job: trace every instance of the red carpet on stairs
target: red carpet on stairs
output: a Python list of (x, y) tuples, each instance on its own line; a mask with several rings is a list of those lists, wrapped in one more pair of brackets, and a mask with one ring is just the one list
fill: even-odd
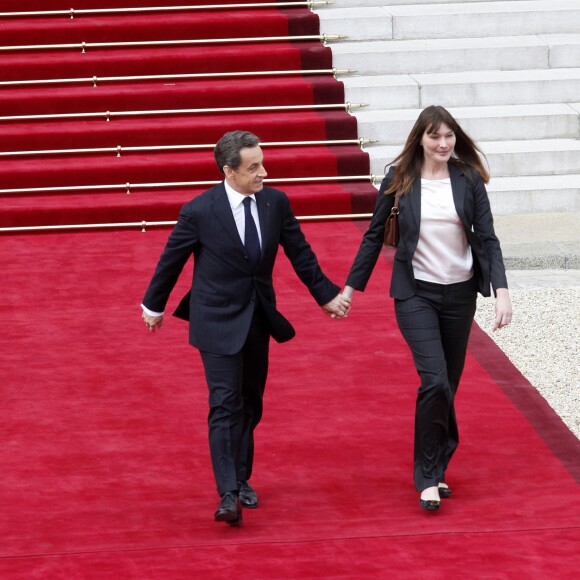
[[(105, 85), (97, 90), (93, 87), (46, 88), (41, 91), (32, 89), (19, 89), (6, 90), (0, 93), (0, 102), (4, 116), (55, 115), (78, 113), (103, 113), (98, 120), (103, 123), (106, 110), (114, 112), (183, 109), (236, 107), (283, 106), (322, 104), (340, 104), (344, 101), (343, 87), (331, 77), (310, 75), (302, 77), (289, 77), (284, 79), (268, 78), (233, 79), (228, 81), (228, 89), (235, 92), (235, 100), (223, 90), (223, 80), (199, 80), (175, 83), (170, 81), (161, 88), (150, 83)], [(278, 134), (290, 140), (295, 130), (291, 125), (287, 125), (286, 130)], [(23, 132), (34, 130), (35, 125), (16, 125)], [(11, 147), (8, 137), (3, 137), (3, 147)], [(12, 119), (6, 119), (4, 125), (13, 125)], [(272, 57), (272, 51), (267, 51), (267, 47), (259, 46), (266, 52)], [(252, 121), (246, 114), (245, 123)], [(171, 139), (171, 126), (167, 138)], [(255, 90), (258, 82), (261, 90)], [(148, 119), (139, 119), (143, 124)], [(38, 123), (47, 120), (39, 118)], [(194, 119), (198, 122), (199, 113)], [(191, 114), (186, 118), (193, 120)], [(140, 95), (137, 102), (135, 95)], [(56, 123), (62, 123), (60, 118)]]
[[(18, 46), (52, 44), (57, 40), (58, 44), (82, 43), (135, 42), (160, 39), (160, 27), (164, 40), (207, 39), (231, 39), (261, 37), (277, 37), (291, 35), (319, 35), (318, 16), (307, 10), (292, 11), (286, 14), (275, 8), (259, 8), (239, 10), (204, 10), (157, 13), (118, 13), (107, 15), (77, 15), (75, 19), (65, 18), (54, 19), (49, 28), (44, 17), (27, 17), (8, 19), (3, 25), (0, 46)], [(44, 10), (52, 3), (46, 2)], [(99, 3), (100, 9), (106, 3)]]
[[(25, 75), (34, 80), (69, 79), (116, 76), (197, 74), (206, 73), (255, 72), (269, 71), (331, 68), (330, 50), (317, 43), (303, 41), (300, 46), (269, 43), (251, 43), (222, 46), (206, 45), (199, 47), (188, 46), (168, 48), (149, 47), (145, 59), (142, 49), (94, 49), (83, 55), (79, 50), (55, 51), (45, 52), (40, 60), (36, 52), (11, 53), (4, 63), (0, 63), (0, 81), (18, 81)], [(251, 59), (243, 58), (246, 53), (253, 54)], [(257, 96), (266, 91), (256, 90)], [(305, 59), (307, 66), (300, 66)]]
[(89, 147), (123, 147), (185, 145), (215, 143), (231, 126), (246, 126), (259, 133), (263, 141), (276, 142), (281, 138), (297, 140), (307, 134), (311, 140), (338, 139), (357, 139), (356, 118), (349, 116), (345, 118), (343, 111), (316, 111), (309, 108), (298, 111), (254, 112), (249, 119), (245, 113), (208, 113), (203, 115), (179, 116), (153, 116), (139, 119), (131, 118), (116, 119), (114, 123), (107, 123), (103, 118), (90, 121), (60, 120), (56, 122), (45, 121), (28, 124), (7, 123), (2, 125), (0, 137), (0, 151), (28, 151), (32, 144), (52, 150), (69, 149), (81, 149)]
[[(229, 578), (319, 578), (574, 578), (580, 563), (580, 470), (580, 444), (496, 347), (475, 327), (457, 403), (462, 441), (448, 477), (455, 493), (435, 515), (420, 510), (412, 481), (413, 411), (417, 380), (407, 349), (397, 330), (387, 289), (391, 254), (382, 257), (366, 292), (356, 296), (351, 317), (334, 322), (323, 315), (282, 256), (275, 274), (279, 306), (297, 327), (297, 338), (286, 345), (273, 344), (264, 420), (257, 432), (257, 463), (253, 480), (263, 505), (246, 513), (241, 530), (212, 522), (217, 499), (209, 462), (206, 427), (207, 395), (199, 356), (187, 343), (186, 324), (171, 318), (158, 335), (146, 332), (139, 318), (139, 301), (169, 232), (164, 230), (4, 236), (0, 249), (5, 322), (0, 344), (5, 363), (1, 388), (3, 411), (0, 572), (0, 578), (132, 579)], [(360, 241), (362, 224), (345, 222), (303, 225), (326, 273), (339, 283), (343, 281)], [(171, 308), (187, 289), (187, 274), (172, 296)]]
[[(4, 160), (0, 167), (0, 180), (9, 188), (22, 187), (29, 188), (75, 186), (79, 180), (96, 185), (165, 181), (198, 181), (210, 179), (221, 181), (221, 175), (217, 168), (212, 148), (200, 151), (147, 153), (137, 155), (129, 153), (118, 157), (113, 154), (69, 157), (65, 159), (56, 157), (41, 161), (32, 159)], [(366, 162), (366, 154), (349, 146), (336, 146), (331, 149), (323, 146), (303, 146), (299, 147), (268, 147), (264, 154), (269, 179), (296, 177), (296, 166), (299, 166), (300, 177), (317, 177), (321, 173), (333, 176), (354, 175), (360, 163)]]
[[(198, 184), (220, 180), (210, 148), (224, 132), (241, 128), (255, 132), (263, 141), (279, 144), (266, 152), (266, 167), (273, 185), (289, 192), (296, 211), (304, 215), (366, 213), (372, 209), (376, 190), (370, 184), (368, 155), (360, 149), (355, 120), (346, 110), (343, 85), (333, 76), (331, 48), (320, 41), (318, 16), (302, 5), (292, 5), (220, 8), (218, 0), (187, 2), (181, 10), (160, 10), (175, 3), (107, 0), (97, 5), (88, 1), (77, 3), (73, 13), (61, 1), (21, 1), (18, 15), (13, 3), (0, 0), (0, 47), (4, 56), (0, 61), (0, 195), (4, 210), (0, 215), (0, 228), (7, 228), (175, 220), (181, 205), (208, 186)], [(140, 194), (127, 197), (125, 183)], [(168, 147), (207, 145), (204, 149)], [(294, 179), (311, 181), (297, 188)], [(154, 5), (157, 10), (132, 10)], [(323, 186), (312, 184), (321, 177)]]
[[(81, 224), (89, 213), (96, 223), (134, 223), (136, 207), (139, 212), (140, 219), (149, 222), (158, 221), (175, 222), (175, 207), (183, 202), (184, 192), (192, 196), (202, 192), (205, 188), (173, 189), (169, 188), (155, 189), (150, 188), (133, 189), (131, 194), (126, 193), (124, 185), (115, 190), (82, 195), (68, 194), (59, 198), (56, 204), (54, 196), (42, 194), (17, 198), (13, 197), (3, 200), (3, 215), (7, 226), (15, 226), (26, 219), (29, 226), (43, 226), (48, 221), (54, 225)], [(303, 185), (285, 185), (284, 189), (291, 198), (294, 211), (299, 215), (311, 213), (321, 215), (343, 215), (358, 207), (363, 212), (368, 200), (368, 183), (347, 183), (329, 182), (307, 187)], [(36, 214), (31, 215), (31, 204), (36, 210)]]

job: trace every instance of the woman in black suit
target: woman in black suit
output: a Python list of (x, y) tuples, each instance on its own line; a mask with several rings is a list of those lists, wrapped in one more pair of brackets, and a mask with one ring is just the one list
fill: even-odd
[(354, 289), (364, 291), (383, 245), (385, 222), (398, 194), (400, 239), (394, 258), (390, 294), (395, 300), (395, 310), (398, 326), (410, 348), (421, 383), (416, 404), (414, 453), (414, 478), (422, 509), (439, 510), (441, 497), (449, 497), (452, 491), (445, 482), (446, 469), (459, 441), (454, 406), (454, 398), (463, 369), (469, 335), (476, 307), (477, 292), (489, 297), (491, 284), (496, 297), (494, 330), (510, 323), (512, 313), (500, 243), (495, 234), (488, 196), (485, 187), (490, 177), (482, 163), (477, 146), (465, 133), (447, 110), (439, 106), (431, 106), (422, 111), (412, 130), (402, 151), (394, 161), (381, 186), (370, 226), (365, 234), (347, 280), (343, 294), (352, 299)]

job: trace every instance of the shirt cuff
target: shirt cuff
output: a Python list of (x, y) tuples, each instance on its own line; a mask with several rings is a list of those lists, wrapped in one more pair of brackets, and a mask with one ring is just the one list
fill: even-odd
[(164, 316), (164, 312), (156, 312), (149, 309), (142, 304), (141, 305), (141, 306), (144, 312), (150, 316), (159, 317)]

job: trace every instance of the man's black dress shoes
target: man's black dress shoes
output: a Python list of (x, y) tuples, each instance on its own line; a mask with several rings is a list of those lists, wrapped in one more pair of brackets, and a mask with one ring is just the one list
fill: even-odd
[(220, 504), (214, 515), (215, 521), (221, 522), (225, 522), (231, 525), (236, 525), (242, 523), (242, 511), (240, 501), (236, 494), (232, 492), (227, 492), (222, 496)]
[(451, 497), (452, 493), (451, 489), (447, 486), (443, 487), (440, 483), (438, 489), (440, 497), (441, 498), (449, 498)]
[(426, 500), (420, 499), (420, 507), (425, 510), (430, 511), (435, 511), (439, 510), (440, 506), (440, 501), (438, 500)]
[(255, 491), (246, 480), (239, 483), (239, 496), (240, 502), (243, 507), (252, 509), (258, 507), (258, 499), (257, 495)]

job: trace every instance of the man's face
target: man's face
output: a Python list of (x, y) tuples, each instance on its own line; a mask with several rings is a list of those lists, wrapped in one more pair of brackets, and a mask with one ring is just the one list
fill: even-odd
[(241, 162), (237, 169), (233, 169), (226, 165), (224, 167), (224, 171), (228, 184), (238, 192), (246, 195), (250, 195), (261, 191), (263, 187), (263, 179), (268, 175), (263, 164), (263, 154), (259, 145), (249, 148), (243, 148), (240, 150)]

